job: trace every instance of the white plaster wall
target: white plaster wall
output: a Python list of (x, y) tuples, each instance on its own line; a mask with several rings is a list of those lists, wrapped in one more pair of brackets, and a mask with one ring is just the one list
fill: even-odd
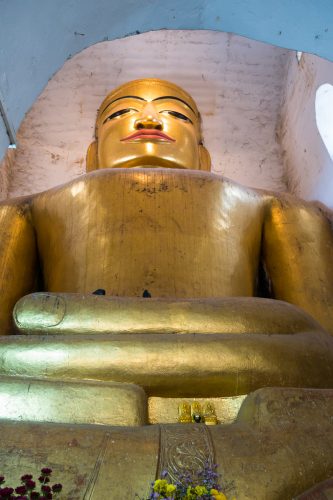
[[(198, 0), (117, 0), (22, 0), (10, 1), (0, 0), (1, 23), (0, 36), (0, 90), (2, 90), (8, 118), (16, 131), (25, 113), (33, 103), (49, 79), (62, 65), (66, 58), (100, 41), (121, 38), (137, 32), (143, 33), (163, 29), (202, 29), (229, 32), (296, 50), (303, 50), (333, 60), (333, 31), (331, 27), (333, 15), (333, 2), (329, 0), (310, 1), (298, 0)], [(8, 143), (6, 132), (0, 124), (0, 159), (2, 159)]]
[(199, 31), (169, 31), (165, 30), (98, 44), (87, 49), (65, 63), (63, 67), (50, 81), (23, 121), (18, 134), (19, 146), (13, 171), (11, 176), (10, 197), (38, 192), (73, 179), (85, 172), (85, 152), (93, 136), (95, 115), (100, 102), (113, 87), (132, 79), (147, 77), (157, 77), (171, 80), (187, 89), (194, 97), (202, 114), (204, 138), (212, 157), (213, 171), (224, 175), (246, 185), (275, 190), (286, 190), (285, 178), (280, 146), (276, 139), (276, 126), (279, 121), (280, 106), (288, 51), (234, 35), (219, 32)]
[(310, 200), (318, 200), (333, 209), (333, 162), (324, 144), (317, 127), (315, 112), (315, 102), (316, 92), (319, 86), (324, 83), (333, 83), (333, 63), (309, 54), (303, 54), (301, 62), (297, 62), (296, 57), (291, 53), (289, 57), (288, 72), (286, 82), (286, 89), (283, 106), (281, 126), (281, 138), (288, 182), (288, 190), (298, 196)]

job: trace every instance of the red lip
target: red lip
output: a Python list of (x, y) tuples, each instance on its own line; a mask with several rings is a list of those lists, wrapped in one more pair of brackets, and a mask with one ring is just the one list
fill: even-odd
[(138, 140), (158, 140), (171, 142), (175, 142), (175, 139), (172, 138), (163, 132), (159, 130), (155, 129), (140, 129), (126, 137), (122, 139), (121, 138), (121, 142), (125, 141)]

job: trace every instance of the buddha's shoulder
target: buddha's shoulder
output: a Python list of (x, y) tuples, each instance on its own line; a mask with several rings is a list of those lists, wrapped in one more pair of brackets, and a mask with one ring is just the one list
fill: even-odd
[(267, 195), (263, 192), (243, 186), (229, 179), (217, 174), (200, 170), (178, 169), (154, 168), (146, 167), (148, 168), (113, 169), (103, 169), (81, 176), (74, 180), (68, 183), (39, 194), (35, 196), (35, 201), (46, 199), (57, 199), (65, 196), (76, 197), (80, 194), (107, 193), (109, 196), (125, 190), (126, 194), (130, 191), (140, 192), (150, 195), (174, 191), (189, 192), (193, 189), (210, 192), (217, 192), (236, 197), (247, 196), (258, 198), (265, 198)]
[(311, 201), (306, 201), (287, 193), (279, 193), (271, 191), (247, 187), (223, 176), (209, 172), (195, 170), (155, 168), (145, 168), (117, 169), (102, 169), (79, 177), (70, 182), (35, 195), (3, 201), (0, 204), (0, 215), (5, 215), (10, 212), (20, 213), (22, 215), (29, 213), (31, 208), (52, 205), (56, 206), (66, 204), (70, 201), (83, 199), (87, 202), (96, 196), (119, 197), (121, 193), (140, 192), (151, 196), (155, 194), (180, 191), (184, 193), (196, 190), (207, 196), (211, 194), (240, 200), (250, 199), (255, 200), (271, 209), (287, 210), (292, 209), (314, 212), (323, 215), (333, 222), (333, 212), (324, 205)]
[(14, 198), (2, 200), (0, 203), (0, 221), (6, 220), (10, 220), (17, 217), (20, 218), (28, 218), (29, 220), (30, 215), (30, 211), (33, 198), (33, 194), (28, 196), (25, 196)]
[(333, 210), (317, 200), (305, 200), (291, 193), (285, 192), (277, 192), (262, 190), (255, 190), (261, 195), (265, 196), (267, 202), (266, 204), (270, 212), (283, 214), (288, 215), (286, 214), (292, 215), (297, 218), (301, 217), (305, 214), (327, 219), (333, 224)]

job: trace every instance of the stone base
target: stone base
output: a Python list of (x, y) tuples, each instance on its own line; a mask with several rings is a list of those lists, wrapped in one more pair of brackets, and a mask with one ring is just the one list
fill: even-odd
[(147, 398), (144, 390), (133, 384), (110, 382), (82, 381), (42, 380), (30, 378), (0, 377), (0, 420), (64, 423), (69, 424), (90, 424), (124, 426), (132, 426), (145, 425), (147, 421)]
[(163, 468), (167, 468), (175, 479), (188, 464), (198, 467), (205, 461), (218, 463), (222, 485), (229, 499), (234, 496), (239, 500), (282, 500), (291, 499), (317, 484), (333, 476), (333, 390), (293, 389), (265, 388), (252, 393), (244, 400), (234, 424), (209, 427), (199, 424), (153, 425), (133, 428), (86, 425), (32, 424), (12, 422), (1, 422), (0, 459), (0, 473), (5, 475), (8, 484), (16, 483), (23, 473), (37, 474), (42, 466), (52, 467), (54, 481), (64, 483), (62, 499), (71, 500), (75, 499), (106, 500), (134, 499), (136, 493), (143, 498), (147, 495), (150, 483)]

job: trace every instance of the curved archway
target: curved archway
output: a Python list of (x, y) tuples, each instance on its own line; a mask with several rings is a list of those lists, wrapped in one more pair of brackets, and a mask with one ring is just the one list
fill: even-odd
[(230, 178), (245, 185), (278, 191), (285, 189), (282, 161), (275, 131), (280, 114), (280, 105), (284, 84), (285, 66), (290, 54), (287, 50), (234, 35), (206, 30), (160, 30), (122, 39), (95, 44), (68, 60), (49, 82), (22, 122), (18, 134), (19, 146), (16, 153), (15, 162), (11, 168), (9, 195), (13, 197), (35, 193), (69, 181), (85, 172), (85, 154), (93, 136), (96, 111), (107, 93), (124, 82), (138, 78), (155, 77), (169, 80), (186, 89), (195, 99), (203, 119), (203, 137), (212, 159), (212, 171)]
[[(286, 0), (281, 0), (278, 4), (273, 0), (265, 2), (255, 0), (250, 4), (244, 0), (212, 0), (208, 2), (204, 0), (187, 0), (181, 3), (175, 0), (164, 2), (157, 0), (125, 0), (118, 2), (107, 0), (97, 0), (93, 3), (87, 0), (69, 2), (65, 0), (54, 2), (46, 2), (42, 0), (29, 0), (20, 3), (19, 10), (14, 2), (4, 2), (1, 7), (2, 28), (0, 32), (0, 89), (5, 113), (14, 130), (17, 129), (25, 113), (30, 107), (53, 74), (62, 66), (65, 60), (85, 48), (102, 40), (120, 38), (140, 32), (163, 29), (205, 29), (231, 32), (284, 47), (311, 52), (333, 60), (333, 34), (327, 25), (327, 20), (331, 19), (333, 14), (333, 3), (324, 1), (319, 9), (316, 3), (308, 3), (305, 10), (302, 0), (296, 0), (292, 4)], [(3, 120), (0, 119), (0, 158), (2, 158), (8, 141)], [(296, 17), (298, 24), (296, 31), (294, 24)], [(302, 17), (298, 17), (301, 9)]]

